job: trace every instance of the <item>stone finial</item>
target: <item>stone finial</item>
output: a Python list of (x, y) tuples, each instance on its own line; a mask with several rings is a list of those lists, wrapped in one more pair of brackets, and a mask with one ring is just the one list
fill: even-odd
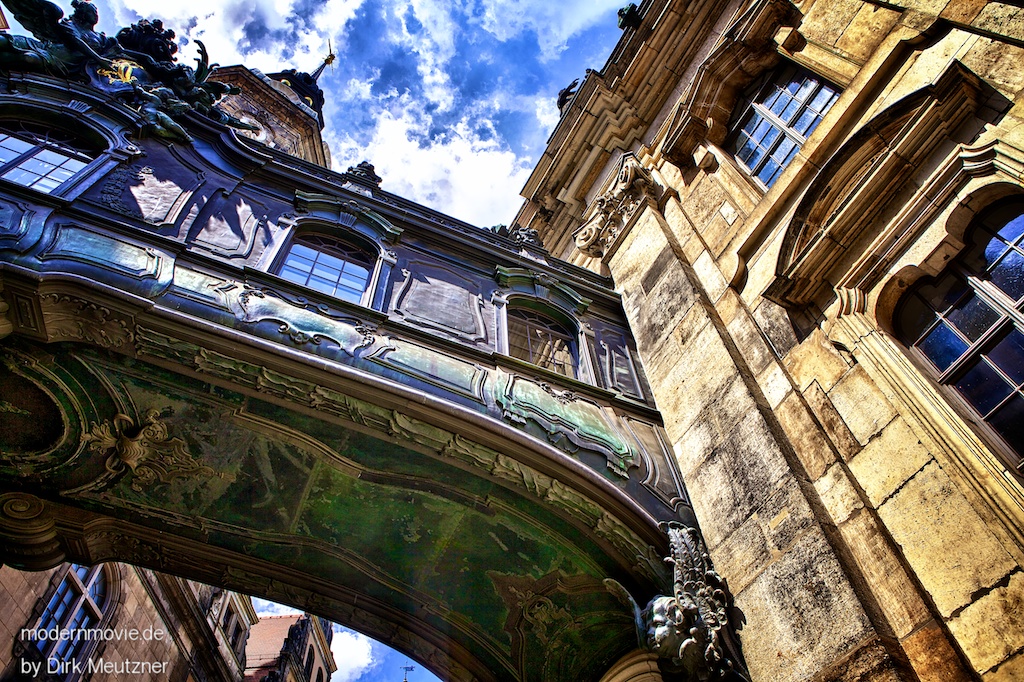
[(355, 166), (351, 166), (347, 169), (347, 173), (370, 183), (378, 187), (382, 181), (382, 178), (376, 174), (373, 164), (364, 160)]

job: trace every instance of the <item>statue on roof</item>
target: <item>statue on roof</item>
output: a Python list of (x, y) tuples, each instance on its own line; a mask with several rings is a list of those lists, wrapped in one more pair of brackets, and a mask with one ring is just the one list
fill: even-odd
[(572, 81), (568, 86), (559, 91), (557, 101), (557, 106), (561, 114), (567, 105), (576, 94), (576, 88), (579, 82), (578, 78)]
[(58, 6), (48, 0), (0, 0), (17, 20), (32, 32), (34, 38), (0, 33), (0, 72), (27, 71), (87, 82), (135, 107), (143, 117), (142, 131), (177, 141), (190, 142), (191, 138), (177, 120), (192, 110), (224, 125), (241, 129), (256, 129), (218, 108), (215, 103), (226, 95), (239, 94), (238, 88), (207, 79), (217, 64), (210, 64), (206, 49), (201, 41), (196, 41), (200, 55), (194, 68), (177, 62), (175, 55), (178, 49), (173, 31), (165, 28), (160, 20), (142, 20), (119, 31), (115, 39), (94, 30), (99, 18), (97, 8), (87, 0), (72, 0), (73, 12), (69, 20)]
[(77, 77), (87, 61), (110, 67), (110, 59), (119, 49), (118, 41), (94, 30), (98, 20), (98, 9), (87, 0), (72, 0), (73, 11), (70, 18), (65, 18), (61, 8), (47, 0), (2, 0), (4, 4), (16, 20), (29, 29), (35, 38), (0, 33), (0, 68), (43, 72), (62, 77)]

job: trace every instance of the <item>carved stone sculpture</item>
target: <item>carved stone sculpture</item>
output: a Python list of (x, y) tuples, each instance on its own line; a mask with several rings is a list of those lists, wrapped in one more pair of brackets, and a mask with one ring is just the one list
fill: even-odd
[(217, 64), (211, 65), (204, 44), (196, 40), (200, 55), (195, 69), (175, 62), (174, 32), (164, 28), (162, 22), (143, 20), (119, 31), (116, 40), (94, 30), (99, 17), (96, 7), (85, 0), (71, 0), (74, 10), (70, 19), (65, 19), (62, 9), (47, 0), (1, 0), (15, 18), (31, 31), (34, 38), (0, 33), (0, 72), (22, 71), (42, 73), (86, 82), (135, 106), (143, 117), (143, 129), (151, 134), (183, 142), (192, 140), (181, 126), (173, 120), (192, 110), (225, 125), (241, 129), (254, 130), (252, 126), (226, 113), (215, 106), (218, 100), (228, 94), (238, 94), (238, 89), (207, 78)]
[(671, 555), (664, 560), (673, 567), (673, 592), (671, 596), (660, 595), (651, 600), (643, 610), (626, 590), (614, 580), (605, 580), (606, 586), (633, 610), (639, 643), (659, 657), (661, 666), (667, 673), (682, 674), (686, 680), (746, 682), (748, 678), (734, 633), (743, 626), (743, 615), (734, 605), (725, 580), (714, 569), (697, 529), (675, 522), (662, 522), (661, 527), (669, 536)]
[(595, 257), (603, 257), (623, 233), (632, 218), (648, 200), (655, 202), (660, 198), (662, 190), (633, 153), (623, 154), (616, 179), (611, 187), (594, 201), (595, 210), (588, 221), (574, 232), (574, 240), (577, 247), (584, 254)]

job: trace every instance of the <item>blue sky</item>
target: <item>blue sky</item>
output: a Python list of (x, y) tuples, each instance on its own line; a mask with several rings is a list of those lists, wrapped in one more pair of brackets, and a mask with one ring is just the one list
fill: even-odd
[[(401, 682), (404, 676), (408, 675), (408, 682), (439, 682), (437, 677), (415, 661), (360, 633), (335, 624), (331, 647), (338, 667), (330, 682)], [(254, 605), (259, 616), (297, 614), (301, 611), (260, 599), (254, 599)], [(402, 669), (410, 665), (414, 670), (406, 671)]]
[[(621, 33), (616, 24), (616, 12), (624, 0), (176, 0), (95, 0), (100, 12), (100, 29), (110, 34), (140, 18), (162, 19), (166, 27), (175, 30), (180, 43), (179, 60), (190, 64), (197, 53), (193, 40), (205, 42), (212, 61), (225, 65), (241, 63), (271, 73), (290, 67), (312, 72), (328, 52), (329, 40), (339, 58), (320, 80), (326, 94), (327, 137), (337, 171), (368, 159), (384, 179), (381, 187), (482, 227), (511, 222), (521, 202), (519, 193), (557, 120), (556, 93), (589, 68), (600, 69)], [(70, 14), (70, 0), (57, 0), (66, 14)]]
[[(325, 135), (332, 149), (334, 169), (343, 170), (365, 159), (374, 164), (383, 188), (482, 227), (511, 222), (521, 203), (520, 192), (558, 119), (556, 93), (590, 68), (600, 69), (621, 34), (616, 24), (616, 11), (626, 0), (251, 0), (95, 0), (100, 13), (99, 29), (109, 34), (141, 18), (159, 19), (179, 37), (179, 60), (191, 64), (197, 53), (193, 40), (203, 40), (213, 61), (223, 65), (242, 64), (270, 73), (290, 68), (313, 72), (333, 45), (338, 60), (320, 79), (327, 98)], [(400, 682), (404, 665), (415, 665), (408, 682), (436, 681), (423, 667), (361, 634), (338, 628), (334, 646), (339, 669), (331, 682)], [(267, 615), (283, 608), (262, 601), (258, 609)], [(56, 3), (70, 15), (70, 0)]]

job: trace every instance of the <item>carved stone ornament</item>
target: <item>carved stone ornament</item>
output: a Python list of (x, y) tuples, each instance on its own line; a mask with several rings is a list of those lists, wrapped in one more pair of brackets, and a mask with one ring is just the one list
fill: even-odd
[(664, 560), (673, 567), (673, 594), (656, 596), (642, 611), (625, 588), (614, 580), (606, 579), (604, 584), (635, 612), (638, 639), (641, 644), (660, 657), (662, 668), (668, 672), (684, 674), (685, 679), (706, 681), (715, 680), (748, 681), (749, 677), (745, 671), (735, 634), (742, 626), (745, 618), (735, 606), (725, 580), (714, 570), (698, 530), (677, 522), (664, 522), (660, 525), (670, 539), (671, 555)]
[(134, 337), (134, 323), (130, 318), (122, 317), (107, 307), (69, 295), (57, 293), (47, 293), (40, 296), (43, 307), (43, 317), (48, 337), (52, 340), (76, 340), (95, 344), (104, 348), (117, 349), (130, 345)]
[(649, 171), (643, 167), (634, 153), (630, 152), (622, 155), (616, 179), (610, 189), (594, 201), (595, 211), (591, 218), (573, 234), (576, 246), (585, 255), (599, 258), (604, 256), (625, 231), (630, 221), (638, 212), (640, 208), (650, 202), (656, 205), (663, 191), (654, 181)]
[(110, 475), (97, 482), (101, 484), (129, 470), (135, 475), (130, 488), (140, 493), (155, 482), (168, 483), (178, 478), (225, 476), (198, 462), (189, 453), (187, 444), (179, 438), (171, 437), (166, 426), (159, 418), (159, 411), (149, 410), (139, 425), (135, 424), (130, 416), (117, 414), (111, 422), (95, 423), (84, 437), (90, 451), (107, 455), (106, 468)]

